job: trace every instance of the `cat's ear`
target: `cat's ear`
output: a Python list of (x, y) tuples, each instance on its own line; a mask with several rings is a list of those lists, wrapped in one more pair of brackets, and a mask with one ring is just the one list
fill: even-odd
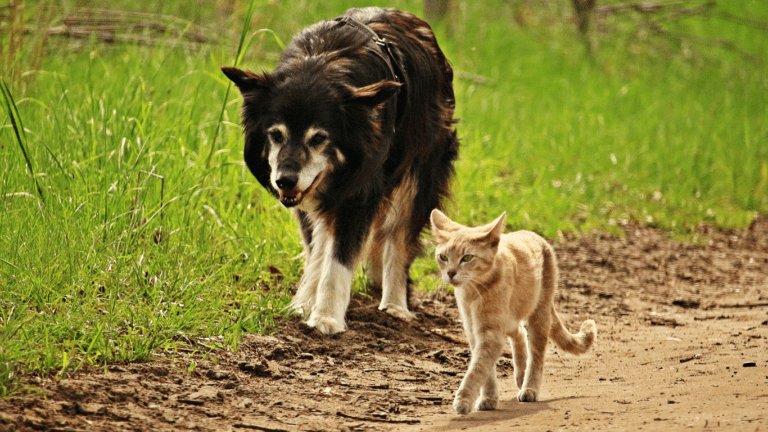
[(485, 237), (484, 240), (490, 243), (492, 247), (496, 247), (499, 243), (504, 230), (504, 223), (506, 216), (506, 212), (503, 212), (498, 218), (491, 223), (485, 226), (488, 227), (488, 232)]
[(454, 222), (438, 209), (433, 209), (430, 216), (431, 225), (433, 236), (438, 243), (445, 243), (450, 238), (450, 234), (458, 230), (462, 226)]
[(492, 233), (495, 233), (500, 237), (503, 232), (504, 226), (504, 222), (506, 217), (506, 213), (505, 211), (491, 224), (493, 224), (493, 228), (491, 230)]

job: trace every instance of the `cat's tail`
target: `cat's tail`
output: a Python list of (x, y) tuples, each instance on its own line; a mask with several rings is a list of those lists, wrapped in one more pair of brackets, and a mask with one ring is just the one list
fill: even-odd
[(597, 331), (595, 322), (591, 319), (583, 322), (578, 333), (574, 335), (569, 332), (563, 324), (553, 305), (551, 306), (552, 324), (550, 331), (550, 337), (556, 345), (566, 352), (579, 355), (585, 353), (591, 346), (595, 340)]
[[(565, 327), (555, 309), (554, 305), (550, 301), (551, 318), (550, 339), (559, 347), (566, 352), (574, 354), (583, 354), (590, 348), (596, 337), (596, 326), (594, 320), (587, 320), (582, 323), (579, 333), (575, 334), (571, 334)], [(553, 298), (557, 283), (558, 273), (556, 256), (554, 251), (551, 246), (546, 241), (542, 239), (544, 244), (543, 257), (543, 270), (544, 280), (542, 283), (543, 288), (549, 288), (552, 293), (549, 298)]]

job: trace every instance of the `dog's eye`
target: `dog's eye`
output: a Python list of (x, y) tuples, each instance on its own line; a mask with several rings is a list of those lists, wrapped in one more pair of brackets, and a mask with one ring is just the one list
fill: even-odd
[(281, 131), (277, 130), (272, 130), (267, 132), (268, 135), (271, 142), (275, 144), (282, 144), (284, 140), (284, 137)]
[(313, 147), (318, 146), (325, 142), (326, 141), (328, 137), (326, 134), (322, 133), (317, 133), (312, 136), (313, 137), (309, 140), (308, 145)]

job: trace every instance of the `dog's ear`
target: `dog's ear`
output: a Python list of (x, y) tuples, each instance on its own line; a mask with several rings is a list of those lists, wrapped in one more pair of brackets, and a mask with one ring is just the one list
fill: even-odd
[(268, 89), (273, 85), (272, 81), (268, 75), (264, 74), (258, 74), (251, 71), (246, 71), (232, 67), (222, 67), (221, 70), (238, 88), (243, 95), (249, 92)]
[(349, 94), (346, 98), (346, 102), (349, 104), (359, 104), (372, 106), (376, 106), (385, 102), (397, 93), (402, 84), (392, 81), (384, 80), (367, 86), (355, 88), (350, 88)]

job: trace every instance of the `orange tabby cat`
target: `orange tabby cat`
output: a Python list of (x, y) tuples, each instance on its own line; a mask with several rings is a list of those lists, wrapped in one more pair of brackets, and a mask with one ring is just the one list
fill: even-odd
[(477, 410), (491, 410), (497, 408), (499, 398), (495, 366), (502, 352), (505, 337), (511, 341), (516, 382), (520, 389), (516, 399), (522, 402), (533, 402), (538, 399), (547, 342), (550, 338), (564, 351), (580, 355), (589, 349), (596, 337), (596, 326), (593, 320), (584, 321), (578, 334), (572, 335), (563, 325), (554, 307), (553, 301), (558, 275), (555, 253), (547, 241), (533, 232), (521, 231), (503, 234), (505, 212), (490, 224), (478, 227), (467, 227), (452, 221), (439, 210), (433, 210), (431, 217), (433, 235), (437, 243), (436, 257), (444, 282), (453, 285), (465, 331), (472, 353), (469, 368), (456, 394), (453, 405), (459, 414), (469, 413), (478, 399)]

